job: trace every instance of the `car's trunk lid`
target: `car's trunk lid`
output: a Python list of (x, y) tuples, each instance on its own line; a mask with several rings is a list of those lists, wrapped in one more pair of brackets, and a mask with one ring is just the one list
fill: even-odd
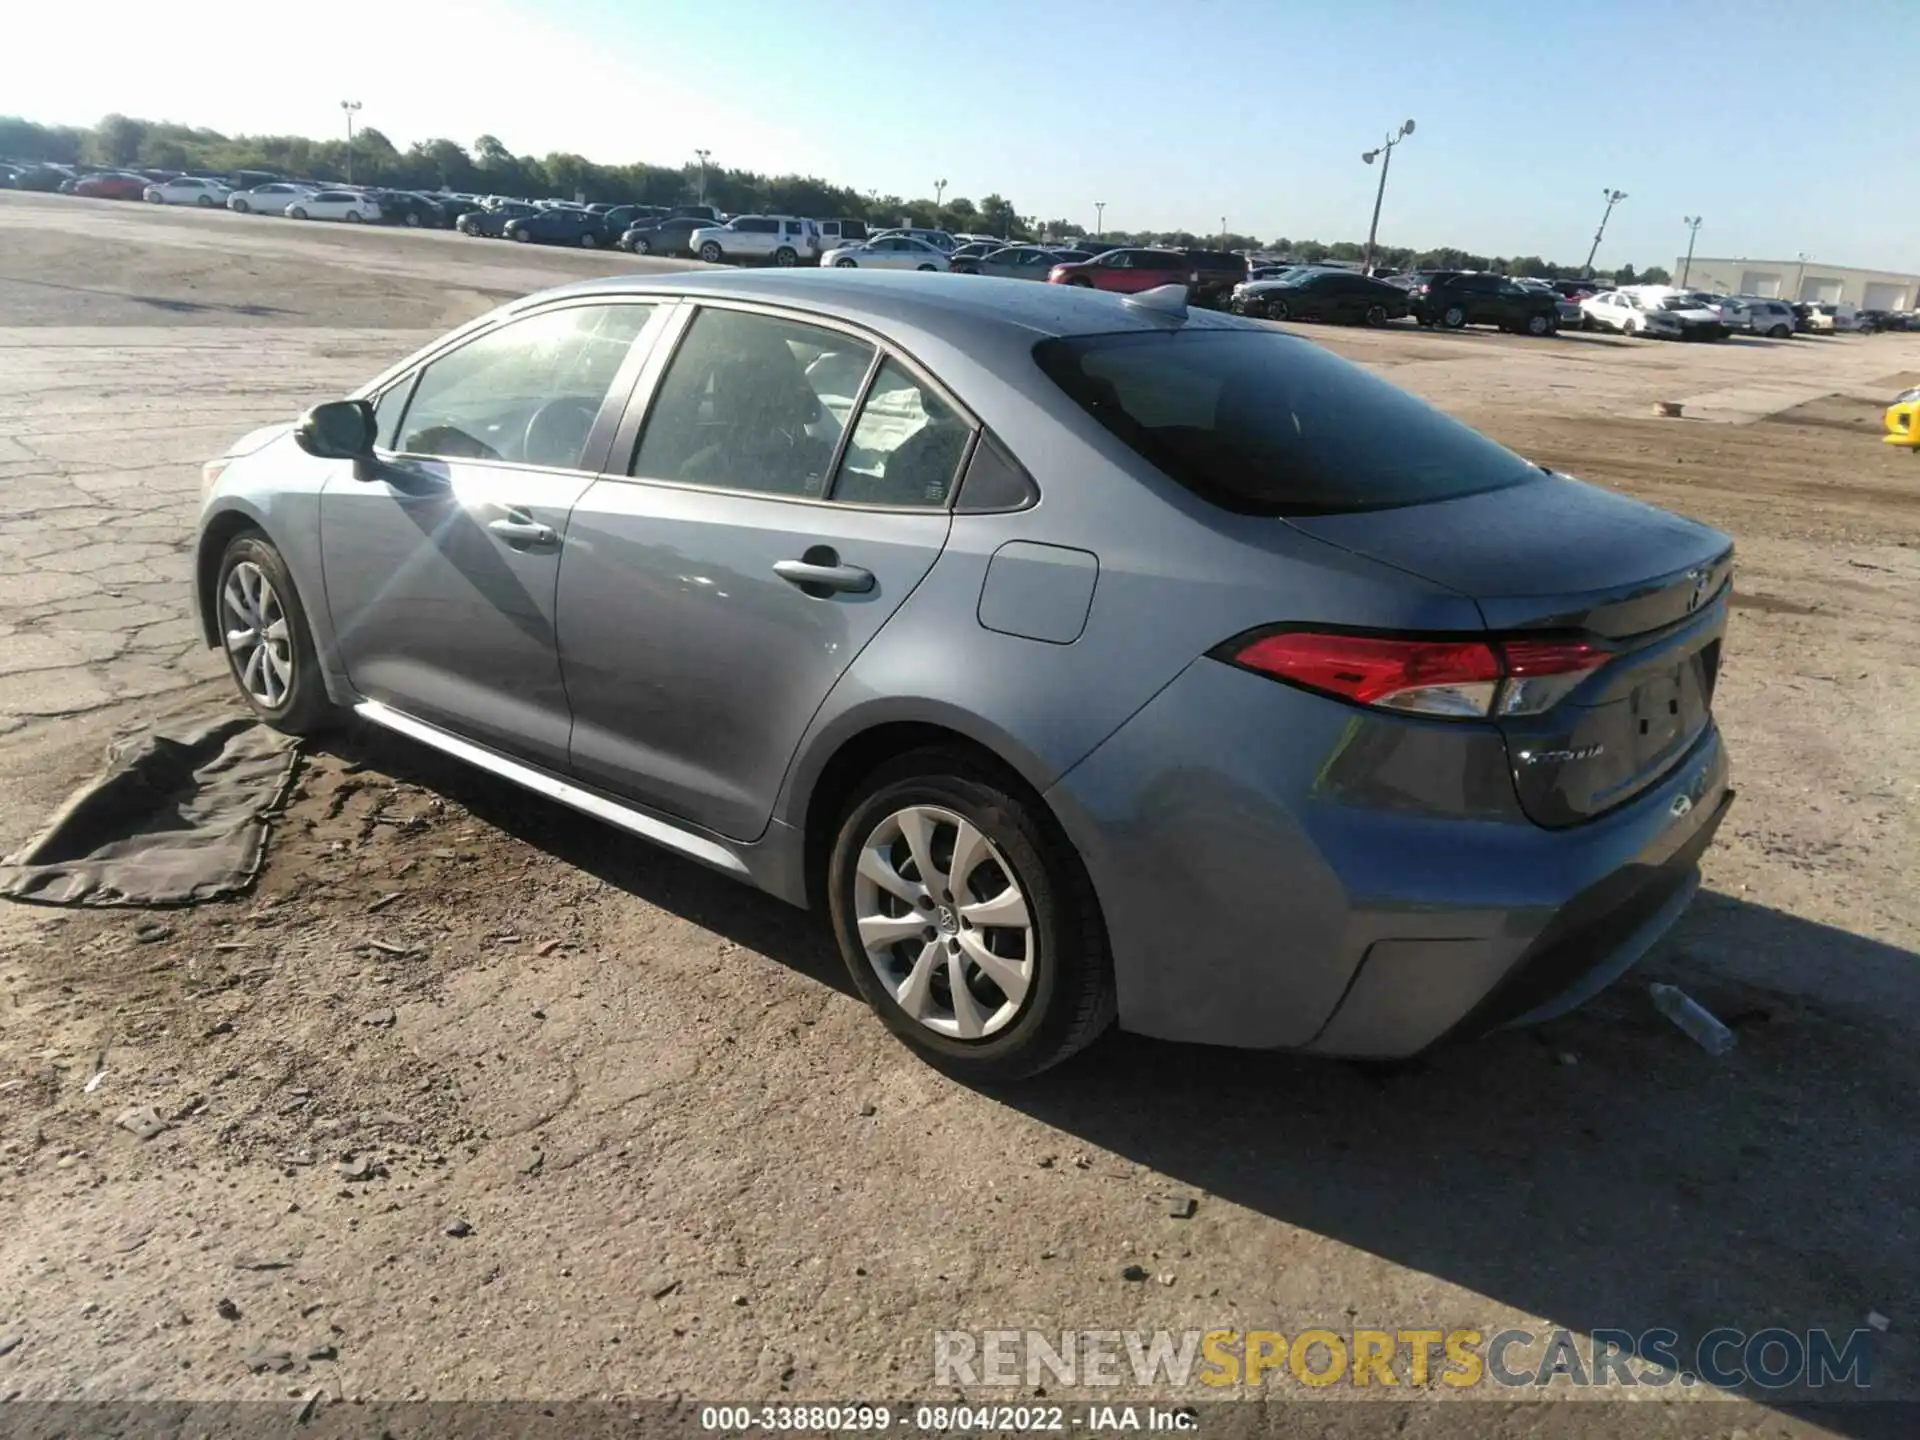
[(1731, 540), (1708, 527), (1561, 476), (1549, 474), (1531, 483), (1422, 505), (1293, 519), (1292, 523), (1316, 537), (1470, 595), (1495, 634), (1545, 634), (1590, 640), (1614, 656), (1542, 715), (1500, 717), (1520, 803), (1531, 818), (1544, 826), (1569, 826), (1604, 813), (1654, 784), (1685, 756), (1707, 728), (1726, 620), (1733, 555)]

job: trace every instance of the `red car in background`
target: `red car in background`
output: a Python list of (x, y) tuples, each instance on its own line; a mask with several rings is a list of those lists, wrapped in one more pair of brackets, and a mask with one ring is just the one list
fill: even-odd
[(1054, 266), (1047, 275), (1049, 283), (1073, 285), (1121, 293), (1136, 293), (1166, 285), (1189, 285), (1194, 278), (1194, 264), (1184, 252), (1146, 248), (1124, 248), (1105, 252), (1087, 261)]
[(138, 201), (142, 199), (144, 190), (154, 182), (144, 176), (127, 173), (101, 173), (88, 176), (78, 181), (72, 190), (75, 195), (88, 197)]

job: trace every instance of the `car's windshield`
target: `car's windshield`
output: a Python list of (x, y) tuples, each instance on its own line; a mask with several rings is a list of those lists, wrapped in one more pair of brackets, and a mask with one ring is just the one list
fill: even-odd
[(1401, 506), (1521, 484), (1541, 474), (1525, 460), (1397, 387), (1311, 343), (1266, 331), (1233, 329), (1110, 334), (1046, 340), (1034, 349), (1039, 367), (1095, 420), (1173, 479), (1231, 511), (1272, 515), (1322, 514)]

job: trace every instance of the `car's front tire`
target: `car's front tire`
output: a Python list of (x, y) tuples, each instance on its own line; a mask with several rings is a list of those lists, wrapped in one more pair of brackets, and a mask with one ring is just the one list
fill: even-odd
[(1464, 327), (1466, 323), (1466, 313), (1461, 306), (1449, 306), (1439, 316), (1441, 325), (1448, 329), (1456, 330)]
[(582, 233), (580, 241), (582, 248), (592, 249), (597, 247), (597, 241), (595, 236), (590, 233)]
[(203, 194), (197, 197), (196, 204), (202, 208), (212, 208), (217, 204), (211, 195)]
[(307, 211), (302, 207), (296, 205), (290, 208), (287, 212), (290, 218), (298, 220), (305, 220), (309, 217)]
[(344, 214), (344, 219), (349, 223), (357, 224), (362, 222), (363, 217), (360, 211), (354, 210), (350, 210)]
[(651, 243), (644, 238), (637, 238), (631, 243), (630, 250), (632, 254), (644, 256), (651, 254)]
[(853, 259), (849, 257), (841, 257), (834, 262), (835, 268), (857, 268), (857, 262)]
[(246, 214), (250, 212), (250, 207), (248, 202), (244, 199), (236, 197), (231, 201), (230, 207), (237, 213)]
[(1781, 339), (1790, 338), (1791, 332), (1788, 327), (1783, 324), (1776, 324), (1767, 331), (1767, 337), (1771, 339)]
[(287, 734), (306, 735), (324, 727), (337, 717), (324, 686), (304, 608), (281, 554), (263, 535), (249, 530), (231, 540), (223, 553), (212, 598), (220, 644), (242, 698), (264, 723)]
[(797, 253), (791, 247), (783, 246), (774, 251), (773, 262), (777, 267), (788, 268), (795, 266), (798, 258)]
[(1538, 338), (1551, 334), (1554, 327), (1546, 315), (1539, 313), (1535, 313), (1528, 316), (1525, 322), (1525, 331), (1528, 335)]
[(720, 263), (723, 257), (722, 247), (717, 242), (704, 242), (699, 249), (699, 258), (704, 262), (712, 264)]
[(929, 1063), (965, 1081), (986, 1084), (1016, 1081), (1060, 1062), (1099, 1036), (1114, 1018), (1114, 991), (1098, 907), (1083, 866), (1040, 803), (1009, 777), (966, 752), (936, 748), (913, 752), (884, 765), (866, 781), (841, 822), (829, 869), (829, 906), (836, 936), (854, 983), (891, 1030)]

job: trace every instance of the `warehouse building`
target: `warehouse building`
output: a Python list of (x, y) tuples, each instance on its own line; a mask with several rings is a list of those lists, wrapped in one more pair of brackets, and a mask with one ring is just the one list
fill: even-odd
[(1684, 273), (1688, 287), (1723, 294), (1741, 294), (1814, 303), (1849, 303), (1863, 310), (1910, 311), (1920, 305), (1920, 276), (1831, 265), (1817, 260), (1774, 260), (1694, 258), (1689, 263), (1684, 255), (1675, 259), (1672, 272), (1677, 278)]

